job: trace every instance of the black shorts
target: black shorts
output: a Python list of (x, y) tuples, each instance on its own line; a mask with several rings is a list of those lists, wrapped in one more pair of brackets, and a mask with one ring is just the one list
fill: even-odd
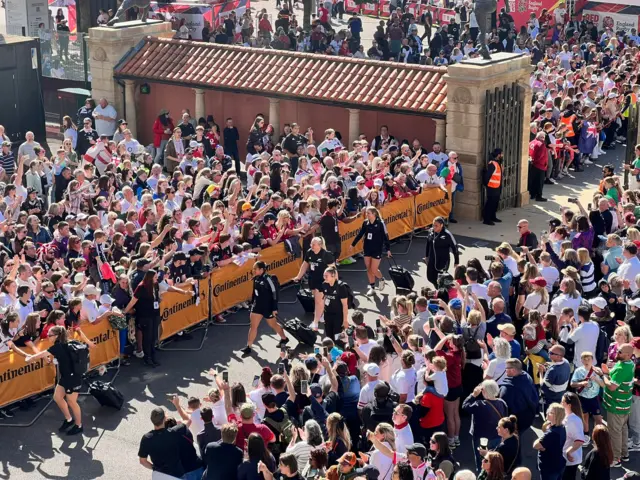
[(583, 413), (587, 414), (596, 415), (602, 415), (600, 407), (600, 401), (598, 396), (591, 398), (585, 398), (579, 395), (579, 399), (582, 407)]
[(273, 313), (272, 311), (268, 312), (263, 311), (263, 310), (253, 308), (251, 311), (252, 314), (256, 314), (260, 315), (264, 318), (266, 319), (270, 319), (274, 317)]
[(378, 260), (382, 258), (382, 252), (380, 251), (365, 251), (364, 254), (365, 257), (369, 257)]
[(445, 400), (450, 401), (454, 401), (462, 397), (463, 395), (463, 387), (461, 384), (460, 386), (454, 387), (449, 389), (448, 392), (447, 397), (446, 395)]
[(72, 378), (62, 377), (59, 382), (59, 385), (64, 389), (66, 394), (70, 394), (78, 392), (81, 390), (82, 382), (82, 377), (78, 380)]

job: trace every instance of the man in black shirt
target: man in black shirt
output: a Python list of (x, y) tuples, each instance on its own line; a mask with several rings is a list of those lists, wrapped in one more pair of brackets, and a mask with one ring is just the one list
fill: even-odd
[(338, 225), (338, 218), (343, 208), (338, 199), (332, 199), (328, 201), (327, 209), (320, 220), (320, 226), (321, 234), (325, 241), (327, 250), (333, 255), (335, 259), (339, 259), (341, 252), (341, 243)]
[(190, 141), (196, 134), (194, 126), (190, 123), (190, 115), (186, 112), (182, 114), (182, 123), (179, 124), (178, 127), (181, 131), (181, 137), (185, 147), (187, 147)]
[[(234, 158), (238, 162), (239, 160), (239, 153), (237, 143), (240, 139), (238, 130), (233, 124), (233, 120), (230, 116), (226, 121), (226, 126), (223, 131), (224, 147), (225, 153), (230, 156)], [(236, 169), (239, 173), (238, 164), (236, 164)]]
[(236, 438), (238, 431), (238, 427), (234, 422), (223, 425), (221, 433), (221, 441), (209, 443), (202, 454), (202, 458), (205, 464), (205, 471), (203, 476), (203, 480), (237, 480), (237, 467), (243, 463), (243, 451), (235, 445)]
[(221, 431), (217, 426), (213, 424), (213, 413), (211, 407), (203, 407), (201, 410), (201, 418), (204, 423), (204, 429), (197, 434), (197, 441), (201, 457), (204, 457), (204, 454), (207, 444), (220, 441), (222, 437)]
[(179, 440), (178, 436), (173, 434), (170, 429), (166, 429), (164, 425), (165, 421), (165, 412), (163, 408), (158, 407), (153, 409), (151, 415), (151, 419), (154, 429), (144, 435), (141, 440), (138, 454), (140, 464), (149, 469), (155, 471), (181, 479), (185, 472), (180, 458), (180, 454), (178, 442)]
[[(298, 148), (301, 146), (305, 146), (307, 142), (307, 139), (304, 135), (300, 134), (300, 126), (296, 123), (291, 123), (291, 132), (284, 139), (282, 143), (282, 147), (286, 152), (291, 162), (291, 169), (294, 175), (298, 167), (297, 162)], [(295, 165), (291, 158), (296, 158)]]
[(76, 151), (79, 157), (85, 154), (89, 148), (97, 143), (99, 137), (97, 132), (92, 127), (92, 122), (90, 118), (84, 118), (83, 123), (84, 127), (77, 132), (77, 136)]
[(535, 234), (529, 230), (529, 223), (527, 219), (523, 219), (518, 222), (517, 226), (520, 237), (517, 246), (519, 247), (526, 246), (532, 250), (538, 247), (538, 240)]

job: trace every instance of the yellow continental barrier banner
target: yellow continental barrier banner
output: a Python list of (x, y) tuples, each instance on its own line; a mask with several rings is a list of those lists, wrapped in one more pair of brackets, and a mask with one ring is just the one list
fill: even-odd
[[(257, 258), (248, 261), (241, 266), (231, 264), (213, 271), (211, 275), (212, 289), (212, 313), (216, 314), (221, 313), (238, 304), (250, 300), (252, 295), (252, 268), (256, 260), (264, 261), (270, 274), (277, 276), (280, 284), (286, 284), (296, 276), (302, 263), (302, 257), (296, 258), (286, 252), (284, 244), (279, 244), (261, 251)], [(386, 224), (391, 240), (407, 234), (415, 229), (430, 225), (436, 216), (448, 216), (450, 209), (450, 200), (444, 200), (444, 192), (438, 189), (431, 189), (415, 197), (409, 197), (391, 203), (382, 207), (380, 213)], [(208, 294), (208, 280), (200, 280), (199, 302), (197, 306), (194, 297), (187, 298), (183, 295), (168, 293), (163, 296), (160, 309), (162, 318), (160, 341), (204, 320), (207, 316)], [(354, 247), (350, 246), (362, 225), (365, 216), (360, 216), (351, 222), (340, 222), (339, 226), (342, 248), (340, 260), (362, 251), (362, 241)]]
[(432, 224), (434, 219), (438, 216), (447, 218), (451, 209), (451, 205), (450, 194), (445, 199), (445, 192), (439, 188), (431, 188), (415, 197), (415, 206), (416, 216), (414, 229), (423, 228)]
[(172, 292), (168, 292), (163, 295), (160, 306), (161, 325), (160, 330), (159, 339), (162, 340), (174, 335), (183, 330), (204, 320), (208, 315), (208, 300), (209, 278), (198, 280), (198, 287), (196, 295), (188, 295)]
[(213, 312), (218, 313), (224, 312), (233, 306), (250, 299), (252, 294), (252, 270), (255, 260), (251, 260), (240, 266), (232, 263), (220, 269), (212, 271), (212, 308)]
[(365, 217), (361, 214), (354, 220), (350, 222), (339, 222), (339, 231), (341, 242), (341, 254), (339, 259), (336, 259), (339, 261), (361, 252), (363, 249), (363, 238), (358, 242), (355, 247), (350, 246), (357, 235), (363, 224)]
[(287, 252), (283, 243), (281, 243), (269, 248), (262, 250), (257, 259), (265, 262), (268, 273), (277, 277), (280, 284), (284, 284), (292, 280), (296, 276), (300, 269), (302, 262), (302, 254), (297, 258)]
[(394, 239), (409, 233), (414, 229), (414, 218), (415, 214), (414, 201), (414, 197), (409, 197), (395, 201), (383, 206), (379, 211), (386, 225), (388, 231), (389, 239)]
[[(22, 355), (16, 354), (12, 352), (0, 354), (0, 407), (7, 405), (47, 390), (53, 387), (55, 383), (56, 371), (54, 365), (43, 358), (27, 363)], [(49, 347), (49, 342), (42, 341), (37, 343), (38, 348), (45, 349)]]
[(90, 340), (97, 346), (89, 351), (90, 364), (90, 370), (101, 365), (109, 363), (118, 358), (120, 354), (119, 336), (119, 332), (113, 329), (107, 319), (95, 324), (87, 322), (80, 325), (81, 330), (86, 336)]
[(297, 274), (302, 263), (302, 257), (296, 258), (286, 251), (284, 244), (279, 244), (263, 250), (255, 260), (248, 261), (241, 266), (231, 264), (212, 272), (212, 308), (214, 313), (221, 313), (238, 304), (251, 299), (253, 282), (252, 273), (252, 268), (256, 260), (265, 262), (267, 271), (278, 278), (279, 284), (284, 284), (292, 280)]

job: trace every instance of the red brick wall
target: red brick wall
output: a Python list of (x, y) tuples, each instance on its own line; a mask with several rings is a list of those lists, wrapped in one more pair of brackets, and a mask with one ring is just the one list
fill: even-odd
[[(241, 153), (245, 152), (244, 146), (250, 129), (256, 114), (263, 113), (268, 119), (269, 109), (269, 100), (264, 96), (228, 93), (212, 90), (205, 90), (205, 104), (207, 114), (211, 114), (223, 129), (226, 117), (232, 117), (241, 137), (239, 144)], [(138, 119), (138, 140), (145, 145), (153, 142), (152, 125), (161, 108), (168, 108), (176, 124), (180, 122), (182, 108), (187, 108), (195, 116), (195, 94), (192, 89), (159, 84), (151, 84), (151, 94), (139, 96), (137, 109)], [(313, 127), (316, 144), (322, 140), (325, 128), (333, 128), (341, 133), (345, 142), (349, 137), (348, 126), (349, 116), (347, 108), (328, 106), (289, 100), (280, 100), (280, 133), (284, 123), (298, 122), (304, 131), (309, 126)], [(380, 125), (388, 124), (390, 133), (400, 140), (417, 138), (426, 146), (430, 146), (435, 137), (435, 123), (427, 117), (379, 111), (360, 110), (360, 133), (365, 133), (369, 142), (378, 134)]]

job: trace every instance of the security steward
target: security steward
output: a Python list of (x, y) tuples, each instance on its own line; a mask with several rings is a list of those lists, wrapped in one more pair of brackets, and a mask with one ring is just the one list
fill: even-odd
[(252, 351), (251, 347), (257, 335), (258, 328), (263, 318), (267, 321), (268, 325), (280, 336), (279, 346), (283, 346), (290, 341), (286, 336), (282, 328), (278, 323), (276, 317), (278, 308), (279, 294), (276, 284), (270, 275), (266, 273), (266, 264), (262, 261), (257, 261), (252, 268), (253, 280), (253, 289), (252, 302), (253, 304), (250, 315), (250, 327), (247, 345), (241, 352), (245, 355), (249, 355)]
[(435, 217), (432, 228), (428, 230), (426, 248), (427, 278), (434, 286), (437, 286), (438, 275), (444, 273), (448, 272), (450, 265), (450, 253), (454, 254), (454, 266), (459, 265), (459, 254), (456, 240), (449, 230), (445, 228), (445, 220), (441, 217)]
[(499, 223), (502, 221), (495, 216), (498, 208), (501, 192), (503, 175), (502, 162), (504, 155), (502, 149), (497, 148), (492, 152), (491, 159), (488, 163), (484, 173), (483, 184), (486, 189), (486, 198), (483, 215), (484, 224), (489, 225), (495, 225), (495, 222)]

